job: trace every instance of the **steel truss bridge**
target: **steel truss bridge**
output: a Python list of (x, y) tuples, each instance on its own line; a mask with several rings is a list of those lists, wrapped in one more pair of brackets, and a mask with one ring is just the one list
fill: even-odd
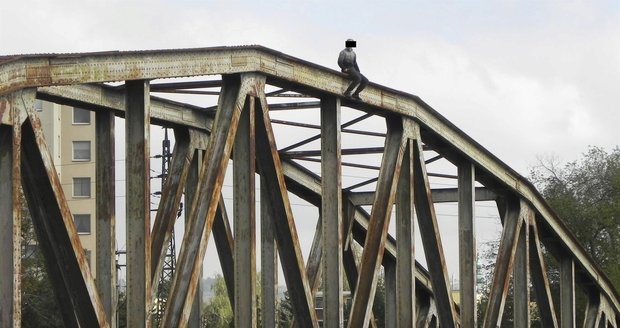
[[(538, 309), (544, 327), (577, 327), (576, 312), (583, 312), (585, 327), (619, 327), (620, 299), (607, 277), (531, 184), (416, 96), (371, 83), (362, 94), (363, 101), (350, 101), (340, 97), (348, 82), (344, 74), (258, 45), (177, 50), (12, 56), (0, 57), (0, 246), (0, 327), (20, 327), (20, 191), (22, 187), (65, 324), (71, 327), (115, 327), (115, 142), (123, 139), (126, 150), (127, 327), (148, 327), (163, 260), (182, 196), (186, 198), (187, 223), (161, 327), (196, 326), (195, 296), (209, 236), (214, 239), (237, 327), (256, 327), (256, 293), (261, 293), (261, 320), (264, 327), (275, 327), (277, 266), (280, 261), (299, 328), (320, 326), (313, 299), (321, 284), (324, 301), (322, 327), (363, 327), (374, 326), (372, 306), (381, 266), (386, 274), (386, 327), (477, 327), (475, 204), (487, 200), (495, 203), (503, 226), (483, 326), (496, 328), (501, 322), (510, 285), (514, 286), (514, 326), (529, 327), (533, 303)], [(34, 106), (37, 99), (96, 111), (96, 264), (98, 279), (92, 277)], [(150, 213), (150, 125), (173, 127), (176, 141), (171, 167), (153, 224)], [(459, 303), (453, 299), (435, 207), (441, 202), (458, 202)], [(304, 262), (290, 196), (295, 195), (315, 207), (319, 217), (310, 254)], [(207, 107), (152, 96), (156, 93), (180, 93), (217, 97), (217, 106)], [(559, 265), (559, 300), (553, 300), (543, 246)], [(226, 209), (221, 191), (229, 163), (232, 169), (233, 210)], [(418, 227), (428, 268), (414, 262), (414, 230)], [(343, 319), (343, 279), (347, 279), (353, 294), (350, 316)], [(456, 179), (458, 188), (431, 189), (431, 180), (441, 178)], [(256, 287), (257, 221), (260, 229), (261, 285)], [(587, 308), (576, 309), (575, 300), (578, 287), (588, 298)], [(368, 179), (352, 182), (346, 172), (363, 169)], [(115, 134), (115, 117), (125, 118), (125, 136)], [(317, 118), (316, 122), (296, 121), (302, 108)], [(372, 140), (361, 147), (342, 147), (345, 140)], [(279, 125), (304, 133), (277, 134)], [(388, 233), (391, 216), (396, 225), (395, 236)], [(374, 164), (363, 159), (377, 157)], [(160, 82), (165, 78), (187, 78)]]

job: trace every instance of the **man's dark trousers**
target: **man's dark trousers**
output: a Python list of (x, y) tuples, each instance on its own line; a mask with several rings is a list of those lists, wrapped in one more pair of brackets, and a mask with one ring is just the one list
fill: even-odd
[(349, 86), (345, 92), (345, 95), (350, 95), (357, 86), (359, 85), (359, 86), (355, 92), (355, 95), (359, 94), (367, 85), (368, 83), (368, 79), (358, 71), (354, 68), (348, 68), (345, 73), (349, 76), (351, 82)]

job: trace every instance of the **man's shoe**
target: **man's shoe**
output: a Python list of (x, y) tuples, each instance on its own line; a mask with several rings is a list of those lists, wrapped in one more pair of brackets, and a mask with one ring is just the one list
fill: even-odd
[(344, 97), (348, 99), (352, 99), (351, 100), (355, 99), (353, 95), (350, 93), (344, 93)]
[(353, 93), (352, 98), (356, 100), (360, 101), (363, 99), (358, 95), (360, 94), (354, 94)]

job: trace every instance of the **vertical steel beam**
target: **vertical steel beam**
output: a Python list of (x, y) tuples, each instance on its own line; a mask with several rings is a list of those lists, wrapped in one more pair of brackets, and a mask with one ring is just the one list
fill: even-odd
[(323, 327), (329, 328), (336, 327), (342, 327), (343, 323), (342, 249), (342, 209), (341, 156), (340, 99), (333, 96), (321, 98), (321, 177), (322, 195), (321, 210), (323, 253), (323, 286), (324, 318)]
[(190, 224), (182, 242), (177, 264), (177, 270), (173, 278), (172, 287), (163, 321), (163, 325), (167, 327), (185, 327), (191, 311), (190, 303), (195, 294), (198, 283), (200, 270), (213, 224), (219, 204), (222, 185), (236, 133), (238, 120), (246, 99), (246, 95), (252, 85), (257, 80), (244, 74), (224, 76), (221, 94), (218, 104), (218, 108), (208, 146), (200, 173), (199, 191), (191, 202), (190, 211)]
[[(513, 270), (514, 309), (514, 321), (515, 327), (530, 327), (530, 311), (529, 266), (529, 260), (528, 256), (529, 250), (529, 235), (528, 230), (529, 224), (523, 224), (522, 228), (518, 236), (517, 245)], [(532, 215), (530, 208), (522, 208), (522, 216), (525, 221), (529, 222), (527, 217)]]
[(14, 175), (19, 174), (19, 166), (14, 173), (13, 156), (13, 126), (0, 125), (0, 247), (5, 250), (5, 255), (0, 257), (0, 302), (0, 326), (5, 327), (19, 327), (20, 291), (19, 285), (20, 251), (20, 219), (19, 212), (14, 212), (14, 208), (20, 208), (19, 198), (14, 199), (14, 189), (13, 184), (18, 181), (13, 180)]
[(127, 327), (151, 327), (151, 276), (150, 211), (150, 96), (148, 80), (126, 81), (126, 190), (127, 258), (127, 314)]
[(256, 304), (255, 291), (256, 279), (255, 256), (255, 158), (254, 97), (247, 97), (245, 107), (241, 113), (234, 146), (233, 159), (233, 173), (234, 229), (235, 247), (234, 268), (235, 290), (234, 323), (240, 327), (256, 327)]
[(266, 183), (261, 175), (260, 189), (261, 205), (261, 291), (262, 295), (261, 300), (261, 322), (264, 327), (276, 327), (277, 318), (276, 314), (276, 310), (278, 294), (277, 288), (278, 282), (277, 259), (277, 246), (275, 241), (274, 226), (275, 222), (272, 211), (270, 207), (268, 193), (266, 189)]
[(553, 301), (551, 294), (544, 257), (539, 238), (538, 229), (535, 216), (532, 216), (530, 223), (530, 245), (529, 249), (530, 255), (530, 268), (533, 288), (536, 296), (541, 320), (544, 327), (558, 328), (558, 322)]
[(389, 263), (384, 263), (384, 277), (385, 299), (385, 328), (394, 328), (399, 327), (396, 321), (401, 321), (403, 320), (397, 317), (401, 314), (397, 310), (401, 310), (401, 306), (399, 306), (397, 298), (404, 293), (399, 293), (397, 285), (398, 285), (398, 273), (397, 268), (398, 262), (389, 261)]
[(359, 270), (359, 278), (356, 285), (348, 327), (368, 327), (377, 283), (379, 269), (382, 262), (390, 215), (394, 202), (396, 188), (401, 166), (406, 140), (403, 134), (403, 128), (402, 121), (394, 118), (387, 118), (388, 130), (385, 142), (385, 150), (382, 160), (367, 234)]
[(34, 110), (35, 90), (30, 90), (22, 93), (20, 101), (24, 103), (24, 110), (28, 110), (29, 120), (23, 125), (21, 145), (22, 153), (21, 159), (22, 183), (37, 236), (39, 247), (44, 256), (48, 273), (61, 308), (65, 326), (74, 327), (109, 327), (102, 305), (82, 247), (57, 173), (54, 166), (51, 154), (46, 146), (40, 121)]
[(516, 249), (518, 244), (517, 241), (520, 231), (523, 225), (523, 221), (520, 215), (522, 204), (517, 200), (509, 200), (505, 207), (505, 212), (500, 213), (503, 217), (504, 226), (501, 238), (490, 290), (489, 301), (486, 311), (483, 327), (488, 328), (497, 327), (501, 322), (503, 310), (508, 292), (510, 273), (513, 267)]
[(116, 266), (115, 223), (115, 116), (113, 111), (97, 111), (95, 120), (96, 138), (96, 243), (96, 258), (97, 286), (101, 300), (111, 327), (116, 327), (117, 304), (116, 285)]
[(571, 255), (563, 251), (560, 260), (560, 323), (562, 328), (572, 328), (576, 327), (575, 294), (575, 268), (574, 261)]
[(477, 258), (475, 226), (475, 169), (474, 165), (468, 162), (459, 163), (458, 170), (458, 202), (459, 246), (459, 281), (460, 289), (461, 325), (464, 327), (477, 327), (477, 302), (476, 279)]
[[(396, 234), (397, 248), (396, 271), (396, 282), (395, 287), (396, 299), (395, 327), (413, 327), (415, 322), (415, 252), (414, 248), (415, 244), (414, 239), (414, 182), (413, 161), (413, 140), (409, 139), (406, 147), (400, 174), (396, 198)], [(386, 268), (386, 279), (387, 277), (387, 266)]]
[(260, 106), (257, 106), (256, 127), (256, 145), (264, 151), (257, 152), (257, 159), (260, 173), (266, 183), (266, 188), (273, 210), (275, 221), (276, 239), (286, 283), (290, 293), (297, 321), (300, 327), (318, 327), (318, 323), (302, 256), (297, 233), (285, 183), (284, 175), (269, 116), (268, 104), (262, 90), (260, 96)]
[(436, 303), (440, 326), (445, 327), (456, 327), (457, 323), (456, 311), (451, 292), (443, 248), (436, 216), (432, 198), (432, 194), (426, 171), (426, 167), (422, 150), (421, 139), (418, 135), (414, 142), (414, 174), (415, 178), (414, 183), (414, 192), (415, 206), (426, 259), (429, 269), (432, 284), (433, 292)]
[[(190, 159), (189, 168), (187, 175), (185, 187), (185, 204), (189, 203), (195, 197), (197, 189), (198, 176), (200, 168), (201, 157), (202, 150), (198, 150), (191, 147), (190, 148), (191, 155), (189, 153), (188, 160)], [(201, 293), (199, 287), (193, 300), (193, 304), (188, 322), (188, 328), (196, 328), (200, 327), (201, 307)], [(190, 225), (189, 222), (189, 212), (186, 208), (185, 213), (185, 234)], [(158, 277), (160, 275), (155, 275), (154, 278)], [(153, 242), (154, 244), (155, 236), (153, 238)], [(165, 243), (161, 246), (165, 245)]]
[(19, 187), (21, 178), (20, 161), (21, 127), (21, 120), (15, 119), (20, 116), (17, 107), (8, 102), (3, 102), (4, 110), (12, 111), (13, 126), (0, 125), (0, 246), (8, 255), (0, 256), (0, 306), (0, 327), (21, 327), (21, 292), (20, 288), (21, 256), (21, 211), (22, 207)]

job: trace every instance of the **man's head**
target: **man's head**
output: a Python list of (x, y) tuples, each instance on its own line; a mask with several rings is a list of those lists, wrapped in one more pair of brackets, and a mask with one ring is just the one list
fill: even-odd
[(348, 48), (352, 48), (356, 47), (356, 41), (352, 39), (349, 39), (345, 41), (345, 47)]

